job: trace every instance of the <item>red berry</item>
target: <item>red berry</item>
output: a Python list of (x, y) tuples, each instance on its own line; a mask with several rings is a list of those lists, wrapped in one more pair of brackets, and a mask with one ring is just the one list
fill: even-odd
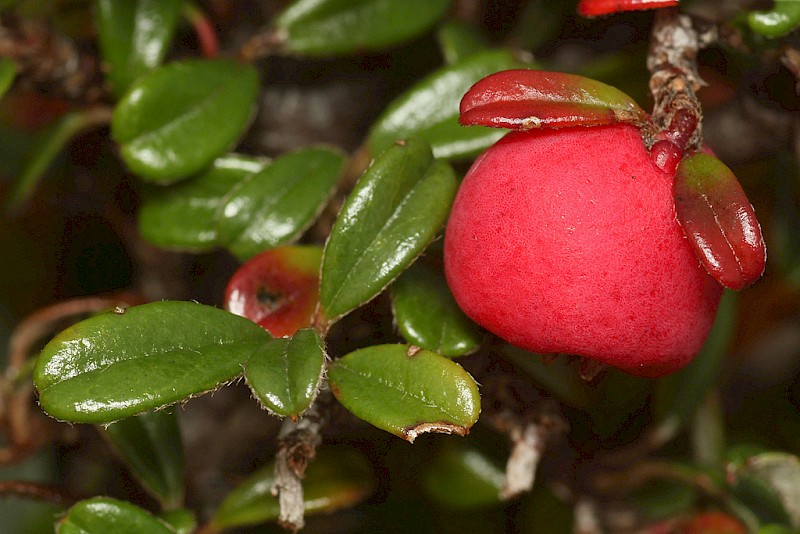
[(255, 256), (239, 268), (228, 283), (225, 296), (225, 308), (233, 313), (246, 317), (257, 323), (276, 337), (291, 336), (299, 329), (309, 326), (318, 301), (319, 288), (318, 277), (322, 253), (321, 247), (311, 246), (285, 246), (272, 249)]
[(455, 201), (445, 237), (445, 268), (448, 282), (459, 305), (473, 320), (513, 344), (533, 352), (578, 354), (639, 375), (656, 376), (671, 372), (688, 363), (701, 347), (712, 324), (722, 288), (701, 266), (676, 219), (672, 191), (673, 177), (657, 168), (646, 150), (636, 126), (623, 125), (512, 132), (482, 155), (467, 173)]

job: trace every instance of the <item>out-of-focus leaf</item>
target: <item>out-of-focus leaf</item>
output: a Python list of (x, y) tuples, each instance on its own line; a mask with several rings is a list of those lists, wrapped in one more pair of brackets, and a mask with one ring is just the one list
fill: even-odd
[(95, 5), (96, 23), (101, 54), (108, 67), (108, 75), (116, 95), (121, 95), (137, 77), (160, 65), (171, 44), (176, 27), (180, 17), (182, 0), (98, 0)]
[(673, 185), (673, 191), (677, 218), (695, 253), (711, 276), (724, 286), (736, 290), (743, 289), (758, 280), (764, 272), (766, 261), (766, 250), (759, 223), (751, 205), (733, 172), (718, 159), (708, 154), (699, 153), (682, 160), (678, 166)]
[(747, 20), (751, 29), (760, 34), (770, 38), (777, 38), (788, 34), (800, 25), (800, 3), (795, 0), (775, 0), (773, 9), (766, 11), (753, 11), (748, 14)]
[(796, 286), (800, 286), (800, 234), (797, 230), (800, 226), (800, 177), (793, 161), (780, 161), (775, 173), (780, 173), (774, 207), (771, 211), (770, 232), (770, 242), (771, 248), (770, 261), (778, 265), (785, 274), (787, 279)]
[(779, 525), (765, 525), (758, 529), (757, 534), (796, 534), (796, 530)]
[(320, 290), (321, 313), (329, 323), (373, 298), (397, 277), (422, 251), (434, 237), (447, 218), (457, 186), (454, 170), (445, 162), (434, 160), (429, 146), (423, 141), (412, 139), (392, 146), (379, 157), (360, 179), (343, 206), (326, 243), (321, 271)]
[(56, 526), (56, 534), (140, 534), (144, 533), (153, 534), (176, 534), (174, 530), (165, 522), (136, 506), (127, 502), (105, 497), (96, 497), (79, 502), (71, 507), (65, 516), (59, 520)]
[[(316, 458), (308, 465), (303, 482), (303, 495), (306, 514), (330, 512), (356, 504), (372, 493), (375, 483), (371, 468), (364, 457), (351, 449), (336, 449), (322, 448), (317, 454)], [(278, 519), (279, 507), (278, 499), (272, 494), (271, 490), (274, 479), (274, 465), (268, 464), (254, 473), (228, 495), (217, 511), (212, 521), (212, 525), (219, 528), (231, 528), (262, 523)]]
[(692, 511), (697, 501), (697, 492), (693, 487), (683, 482), (668, 480), (654, 480), (637, 488), (630, 496), (631, 501), (637, 511), (641, 512), (647, 519), (653, 521), (672, 518), (686, 514)]
[(560, 356), (549, 364), (542, 361), (543, 355), (529, 352), (509, 344), (501, 346), (501, 351), (504, 358), (510, 361), (531, 377), (533, 382), (569, 406), (580, 409), (588, 409), (592, 396), (590, 387), (585, 381), (581, 379), (574, 366), (569, 363), (567, 356)]
[(477, 385), (472, 377), (455, 362), (433, 352), (408, 345), (377, 345), (355, 351), (330, 365), (328, 377), (331, 389), (336, 398), (353, 414), (377, 427), (412, 442), (423, 432), (436, 432), (465, 435), (477, 420), (480, 410), (480, 398)]
[(273, 163), (234, 188), (221, 206), (217, 214), (219, 241), (241, 259), (248, 259), (265, 250), (297, 239), (314, 220), (324, 206), (332, 191), (344, 166), (345, 158), (341, 152), (328, 148), (317, 147), (303, 149), (276, 159)]
[(449, 290), (442, 273), (416, 263), (404, 272), (393, 284), (391, 288), (393, 310), (396, 324), (406, 341), (417, 346), (428, 349), (449, 357), (461, 356), (473, 352), (479, 348), (483, 335), (479, 327), (465, 316), (458, 306)]
[(16, 75), (16, 67), (13, 61), (9, 58), (0, 58), (0, 99), (10, 87)]
[(242, 364), (272, 338), (267, 332), (250, 320), (216, 308), (190, 302), (162, 301), (129, 308), (122, 313), (109, 312), (84, 320), (64, 330), (46, 345), (36, 362), (34, 381), (42, 408), (54, 418), (75, 422), (106, 423), (172, 404), (217, 388), (242, 373)]
[(472, 86), (461, 100), (459, 122), (463, 125), (478, 125), (516, 130), (601, 125), (621, 122), (637, 124), (646, 118), (646, 113), (626, 94), (613, 87), (585, 77), (559, 72), (514, 69), (495, 73), (482, 79)]
[(456, 64), (467, 57), (479, 52), (486, 50), (490, 47), (490, 43), (479, 31), (475, 26), (464, 23), (449, 21), (443, 24), (437, 32), (437, 37), (441, 51), (447, 64)]
[(421, 138), (430, 144), (436, 157), (455, 159), (475, 155), (489, 147), (503, 136), (505, 132), (483, 127), (467, 128), (460, 127), (458, 123), (459, 110), (458, 103), (464, 94), (478, 80), (500, 70), (525, 67), (524, 63), (514, 57), (510, 50), (503, 49), (493, 49), (470, 55), (457, 63), (441, 68), (416, 84), (392, 102), (374, 124), (369, 137), (370, 149), (376, 154), (390, 146), (397, 140), (413, 136)]
[(167, 508), (174, 508), (180, 506), (183, 496), (183, 458), (180, 432), (176, 416), (172, 413), (162, 410), (124, 419), (106, 427), (104, 431), (117, 451), (135, 475), (159, 500)]
[(454, 445), (447, 444), (432, 459), (423, 472), (422, 482), (427, 493), (431, 498), (442, 504), (453, 508), (466, 509), (481, 508), (501, 503), (499, 496), (505, 481), (505, 470), (480, 450), (464, 444)]
[(717, 381), (729, 343), (735, 331), (736, 321), (736, 308), (737, 296), (735, 292), (725, 291), (721, 300), (714, 323), (705, 343), (696, 357), (682, 370), (657, 380), (654, 401), (655, 418), (665, 434), (673, 436), (683, 427)]
[(192, 511), (184, 509), (167, 510), (159, 514), (159, 518), (170, 525), (176, 534), (192, 534), (197, 529), (197, 519)]
[(293, 336), (299, 329), (310, 326), (318, 303), (319, 289), (319, 273), (322, 256), (322, 248), (315, 245), (287, 245), (268, 250), (249, 260), (236, 271), (226, 287), (225, 306), (229, 311), (247, 318), (257, 323), (276, 337)]
[(143, 238), (158, 246), (172, 249), (198, 251), (209, 250), (216, 246), (218, 241), (217, 227), (215, 217), (226, 196), (236, 184), (244, 181), (268, 165), (266, 160), (233, 154), (229, 154), (215, 160), (210, 168), (195, 178), (167, 187), (158, 187), (149, 191), (138, 214), (138, 225)]
[(111, 118), (109, 109), (97, 107), (85, 110), (67, 113), (38, 137), (26, 162), (9, 196), (7, 206), (12, 209), (18, 207), (30, 198), (38, 184), (44, 176), (48, 168), (70, 141), (80, 133), (92, 128), (108, 123)]
[(202, 170), (233, 146), (249, 122), (258, 90), (258, 76), (253, 66), (227, 60), (200, 61), (191, 60), (162, 66), (137, 80), (115, 108), (112, 124), (112, 136), (121, 146), (121, 156), (131, 170), (144, 179), (167, 183), (186, 178)]
[(314, 329), (308, 328), (297, 331), (291, 338), (278, 338), (271, 341), (251, 356), (245, 365), (245, 379), (253, 392), (265, 408), (280, 416), (298, 417), (309, 407), (318, 393), (326, 357), (321, 338)]
[(800, 461), (796, 455), (779, 452), (766, 452), (748, 458), (745, 463), (731, 473), (733, 480), (733, 488), (736, 495), (757, 515), (763, 524), (776, 523), (800, 530)]
[(296, 0), (276, 19), (276, 25), (285, 42), (285, 48), (290, 51), (311, 56), (329, 56), (384, 48), (396, 45), (422, 34), (430, 29), (445, 13), (450, 4), (450, 0), (405, 0), (401, 2), (390, 0)]
[(572, 505), (557, 497), (554, 492), (538, 478), (532, 492), (522, 497), (522, 502), (520, 506), (520, 515), (524, 525), (531, 525), (530, 534), (574, 534), (573, 524), (575, 519)]

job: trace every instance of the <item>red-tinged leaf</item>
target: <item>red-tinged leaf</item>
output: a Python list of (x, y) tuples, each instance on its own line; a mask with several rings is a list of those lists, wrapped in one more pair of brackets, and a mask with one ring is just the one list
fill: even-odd
[(459, 123), (463, 125), (479, 125), (517, 130), (527, 130), (544, 127), (553, 128), (572, 126), (593, 126), (621, 122), (637, 124), (643, 121), (647, 116), (633, 99), (618, 89), (585, 77), (564, 73), (522, 69), (497, 72), (477, 82), (461, 99)]
[(627, 11), (642, 10), (652, 9), (666, 7), (674, 7), (679, 5), (679, 0), (581, 0), (577, 8), (579, 14), (586, 17), (590, 17)]
[(761, 230), (753, 209), (732, 171), (716, 158), (705, 153), (698, 153), (682, 161), (678, 167), (673, 188), (677, 217), (696, 254), (707, 270), (720, 284), (731, 289), (740, 290), (754, 283), (763, 273), (766, 260), (766, 249)]

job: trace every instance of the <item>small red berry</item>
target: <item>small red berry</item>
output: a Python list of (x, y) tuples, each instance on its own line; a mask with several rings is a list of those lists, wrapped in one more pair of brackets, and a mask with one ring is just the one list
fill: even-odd
[(580, 0), (578, 7), (578, 12), (583, 16), (590, 17), (626, 11), (643, 10), (666, 7), (674, 7), (679, 5), (679, 0)]
[(672, 188), (674, 176), (659, 169), (653, 162), (635, 126), (619, 124), (510, 133), (476, 160), (459, 189), (445, 234), (445, 269), (449, 285), (459, 305), (473, 320), (513, 344), (533, 352), (578, 354), (639, 375), (656, 376), (672, 372), (689, 362), (702, 345), (713, 322), (722, 287), (703, 269), (676, 219)]
[(319, 271), (322, 254), (321, 246), (285, 246), (272, 249), (255, 256), (239, 268), (228, 283), (225, 295), (225, 308), (233, 313), (246, 317), (257, 323), (276, 337), (291, 336), (299, 329), (309, 326), (318, 301), (319, 289)]

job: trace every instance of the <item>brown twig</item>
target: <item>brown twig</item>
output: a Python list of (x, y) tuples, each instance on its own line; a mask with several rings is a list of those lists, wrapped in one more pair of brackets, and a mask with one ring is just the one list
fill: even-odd
[(285, 529), (296, 532), (304, 527), (304, 497), (302, 483), (308, 463), (315, 457), (317, 448), (321, 442), (321, 429), (326, 424), (332, 397), (328, 390), (323, 390), (303, 417), (297, 421), (288, 419), (284, 422), (278, 437), (278, 448), (275, 461), (275, 474), (271, 492), (278, 498), (280, 507), (279, 524)]
[(15, 497), (39, 500), (66, 507), (73, 503), (75, 499), (69, 495), (62, 488), (30, 481), (9, 480), (5, 481), (0, 481), (0, 496), (5, 497)]

